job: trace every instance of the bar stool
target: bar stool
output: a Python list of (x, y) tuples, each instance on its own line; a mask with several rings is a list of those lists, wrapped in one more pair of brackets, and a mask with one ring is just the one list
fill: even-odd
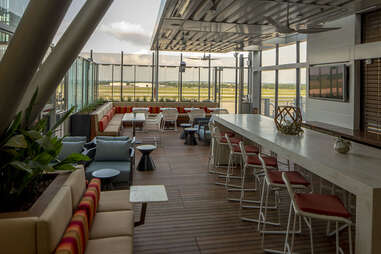
[[(261, 154), (258, 154), (258, 158), (262, 165), (264, 172), (264, 180), (262, 186), (260, 209), (258, 220), (258, 231), (262, 233), (262, 247), (264, 247), (264, 234), (286, 234), (287, 232), (282, 230), (274, 231), (266, 231), (266, 225), (280, 226), (280, 209), (278, 209), (278, 222), (274, 222), (267, 220), (268, 203), (269, 195), (270, 191), (274, 191), (276, 199), (277, 204), (279, 205), (279, 194), (280, 190), (287, 188), (281, 176), (284, 174), (289, 178), (293, 188), (306, 190), (310, 184), (300, 173), (296, 171), (292, 171), (282, 172), (278, 170), (270, 170), (267, 168), (267, 164), (265, 160)], [(283, 253), (276, 250), (266, 249), (265, 248), (265, 252), (274, 253)], [(301, 220), (299, 220), (299, 228), (297, 233), (301, 233)], [(295, 231), (292, 232), (295, 233)]]
[[(313, 243), (312, 220), (313, 219), (325, 220), (331, 222), (335, 222), (336, 226), (336, 253), (344, 253), (339, 244), (339, 223), (343, 223), (348, 227), (349, 243), (349, 252), (352, 254), (352, 242), (351, 227), (352, 223), (350, 220), (351, 215), (337, 196), (333, 195), (313, 194), (309, 194), (295, 193), (291, 182), (287, 174), (283, 173), (282, 178), (286, 185), (291, 199), (285, 242), (283, 253), (292, 253), (294, 245), (294, 232), (297, 215), (298, 216), (303, 218), (310, 232), (311, 252), (313, 254), (314, 252)], [(293, 230), (292, 229), (291, 246), (288, 241), (290, 230), (292, 211), (294, 211)]]
[[(228, 192), (231, 191), (240, 191), (241, 187), (242, 187), (242, 183), (239, 185), (234, 185), (230, 184), (230, 180), (233, 179), (239, 179), (241, 182), (243, 178), (243, 174), (242, 167), (243, 166), (242, 159), (242, 154), (240, 146), (236, 144), (232, 144), (231, 139), (227, 133), (225, 133), (225, 138), (227, 141), (229, 149), (229, 155), (228, 168), (227, 170), (225, 186)], [(258, 153), (259, 153), (259, 148), (253, 145), (244, 145), (244, 148), (245, 154), (250, 155), (254, 155)], [(234, 171), (233, 173), (234, 162), (238, 160), (239, 161), (240, 171), (240, 176), (233, 176)], [(228, 196), (228, 200), (232, 201), (236, 201), (240, 202), (240, 199), (230, 199)], [(254, 191), (257, 189), (246, 189), (246, 191)], [(233, 189), (229, 189), (230, 186)]]
[[(245, 199), (245, 193), (247, 189), (245, 188), (246, 174), (247, 168), (249, 167), (253, 169), (254, 183), (254, 190), (260, 190), (259, 194), (261, 197), (261, 183), (264, 181), (262, 180), (264, 173), (261, 161), (258, 158), (258, 154), (248, 156), (244, 148), (244, 145), (241, 141), (240, 146), (244, 162), (243, 173), (243, 177), (241, 189), (240, 204), (241, 209), (245, 208), (249, 208), (260, 209), (260, 205), (261, 201), (259, 200), (251, 200)], [(278, 165), (277, 158), (268, 156), (265, 157), (266, 164), (269, 168), (277, 169)], [(258, 223), (259, 221), (258, 219), (250, 218), (241, 216), (241, 220), (245, 221)], [(277, 197), (275, 197), (274, 204), (275, 205), (267, 207), (270, 209), (278, 209)], [(259, 205), (244, 205), (244, 203), (253, 203)]]

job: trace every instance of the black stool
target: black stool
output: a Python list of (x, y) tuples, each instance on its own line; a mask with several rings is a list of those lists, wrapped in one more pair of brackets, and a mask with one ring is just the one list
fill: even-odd
[(196, 133), (198, 129), (196, 128), (186, 128), (184, 129), (185, 135), (185, 143), (183, 144), (188, 145), (197, 145), (196, 136), (195, 138), (195, 133)]
[(151, 157), (150, 158), (150, 153), (156, 149), (157, 147), (153, 145), (141, 145), (136, 147), (142, 154), (141, 161), (140, 159), (139, 163), (137, 167), (137, 170), (142, 171), (151, 171), (155, 169), (156, 168), (154, 163)]
[(180, 127), (184, 128), (183, 129), (180, 135), (181, 140), (182, 139), (185, 139), (185, 128), (189, 128), (192, 127), (192, 124), (188, 123), (184, 123), (180, 124)]

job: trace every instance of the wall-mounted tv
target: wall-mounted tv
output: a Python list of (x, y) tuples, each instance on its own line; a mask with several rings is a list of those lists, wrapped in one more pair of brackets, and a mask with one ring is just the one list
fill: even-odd
[(340, 101), (347, 101), (348, 85), (347, 69), (348, 67), (344, 64), (340, 64), (336, 65), (317, 65), (309, 67), (309, 97), (315, 99), (331, 100)]

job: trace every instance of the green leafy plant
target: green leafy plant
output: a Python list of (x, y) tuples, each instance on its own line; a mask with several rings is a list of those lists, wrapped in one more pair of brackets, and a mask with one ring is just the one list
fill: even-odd
[(60, 162), (56, 159), (60, 152), (62, 147), (62, 139), (54, 135), (56, 128), (61, 125), (74, 110), (73, 106), (50, 130), (47, 127), (47, 119), (44, 118), (38, 121), (34, 121), (30, 116), (37, 97), (38, 90), (36, 90), (27, 109), (23, 112), (18, 113), (10, 125), (0, 137), (0, 156), (1, 160), (0, 169), (0, 203), (6, 204), (0, 207), (0, 212), (22, 208), (24, 203), (29, 201), (35, 197), (40, 191), (41, 180), (46, 176), (48, 172), (53, 172), (59, 170), (75, 170), (74, 163), (89, 161), (88, 157), (81, 154), (72, 154)]

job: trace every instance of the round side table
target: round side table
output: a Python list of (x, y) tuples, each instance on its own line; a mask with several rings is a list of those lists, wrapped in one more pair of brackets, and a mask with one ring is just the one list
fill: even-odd
[(184, 129), (185, 133), (185, 143), (183, 144), (188, 145), (197, 145), (196, 136), (195, 138), (195, 133), (196, 133), (198, 129), (196, 128), (186, 128)]
[(112, 182), (116, 176), (117, 177), (120, 173), (120, 171), (115, 169), (100, 169), (93, 172), (92, 171), (92, 176), (101, 180), (102, 184), (101, 183), (102, 190), (110, 190), (114, 189)]
[(185, 139), (185, 128), (189, 128), (192, 127), (192, 124), (188, 123), (184, 123), (180, 124), (180, 127), (184, 128), (183, 129), (180, 135), (181, 140), (182, 139)]
[(140, 151), (142, 154), (142, 156), (139, 163), (137, 167), (137, 170), (142, 171), (151, 171), (155, 169), (156, 168), (154, 163), (150, 155), (151, 152), (157, 149), (157, 147), (153, 145), (141, 145), (136, 147), (136, 149)]

